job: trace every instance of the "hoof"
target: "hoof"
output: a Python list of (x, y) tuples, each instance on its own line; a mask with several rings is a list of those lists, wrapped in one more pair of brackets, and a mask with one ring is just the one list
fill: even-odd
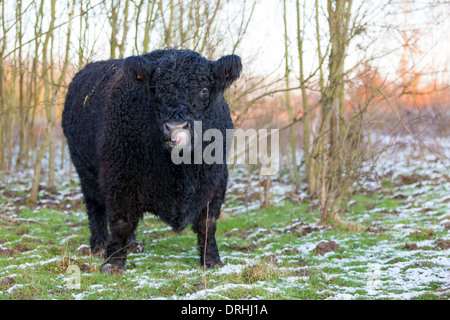
[(127, 248), (127, 252), (137, 253), (141, 253), (144, 252), (144, 243), (145, 242), (141, 241), (140, 242), (133, 240), (132, 239), (128, 247)]
[(226, 265), (220, 261), (218, 262), (213, 264), (210, 268), (220, 268)]
[(103, 257), (105, 253), (105, 249), (104, 245), (98, 245), (98, 244), (93, 246), (91, 245), (90, 247), (91, 251), (90, 253), (95, 256), (99, 257)]
[(124, 274), (125, 270), (124, 268), (116, 264), (106, 263), (101, 266), (101, 273), (110, 275), (111, 274)]
[(206, 265), (206, 267), (209, 269), (220, 268), (226, 265), (224, 263), (223, 264), (220, 260), (216, 262), (207, 262), (205, 263), (207, 264), (202, 264), (202, 268), (203, 267)]
[(97, 257), (103, 258), (105, 254), (106, 251), (105, 250), (103, 247), (99, 248), (95, 249), (97, 250), (91, 251), (91, 254)]

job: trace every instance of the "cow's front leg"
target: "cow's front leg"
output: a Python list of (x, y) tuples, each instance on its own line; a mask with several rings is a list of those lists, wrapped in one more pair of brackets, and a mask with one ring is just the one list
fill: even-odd
[(225, 265), (221, 262), (215, 237), (216, 227), (216, 220), (218, 219), (220, 212), (220, 204), (217, 203), (202, 210), (202, 212), (197, 220), (193, 224), (193, 231), (197, 234), (198, 244), (200, 255), (200, 265), (209, 268), (220, 267)]

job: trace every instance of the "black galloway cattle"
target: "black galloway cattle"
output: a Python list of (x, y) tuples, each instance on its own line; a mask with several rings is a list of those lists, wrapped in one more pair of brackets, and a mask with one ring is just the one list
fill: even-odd
[[(233, 128), (228, 105), (224, 98), (224, 91), (239, 77), (242, 67), (240, 58), (235, 55), (225, 56), (213, 62), (190, 50), (163, 49), (139, 56), (91, 63), (75, 75), (67, 94), (62, 119), (62, 125), (68, 144), (71, 157), (79, 176), (89, 218), (90, 244), (93, 253), (105, 248), (105, 261), (102, 266), (102, 272), (122, 272), (125, 265), (127, 247), (133, 239), (135, 230), (144, 212), (151, 212), (167, 223), (178, 233), (191, 223), (197, 235), (200, 252), (200, 263), (209, 267), (221, 265), (215, 238), (216, 224), (225, 195), (228, 176), (225, 143), (222, 163), (173, 163), (171, 156), (173, 150), (193, 143), (192, 135), (195, 121), (201, 121), (201, 130), (218, 129), (225, 136), (226, 130)], [(205, 238), (207, 243), (204, 257)]]

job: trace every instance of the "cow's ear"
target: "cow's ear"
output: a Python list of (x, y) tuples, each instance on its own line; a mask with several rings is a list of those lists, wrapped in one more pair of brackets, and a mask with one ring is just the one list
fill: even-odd
[(224, 90), (230, 87), (233, 82), (238, 79), (242, 70), (242, 65), (240, 56), (235, 55), (228, 55), (223, 57), (218, 60), (213, 62), (213, 70), (216, 76), (217, 82), (218, 87)]
[(141, 82), (146, 84), (150, 83), (154, 68), (151, 62), (144, 58), (140, 56), (132, 56), (125, 59), (124, 63), (123, 68), (125, 75), (134, 80), (138, 82)]

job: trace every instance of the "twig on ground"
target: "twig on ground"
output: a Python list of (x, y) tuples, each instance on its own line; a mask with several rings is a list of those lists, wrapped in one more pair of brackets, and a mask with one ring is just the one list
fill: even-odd
[(0, 212), (0, 219), (14, 223), (34, 223), (42, 225), (45, 225), (45, 223), (35, 220), (30, 219), (26, 219), (18, 218), (19, 219), (12, 218), (4, 214), (1, 214)]
[[(7, 211), (7, 209), (3, 209), (1, 210), (0, 211), (0, 219), (4, 220), (11, 223), (36, 223), (41, 225), (45, 225), (45, 223), (35, 220), (31, 219), (15, 218), (10, 217), (3, 213)], [(6, 207), (8, 207), (11, 202), (10, 200), (5, 206)]]
[(205, 235), (204, 254), (204, 279), (205, 297), (207, 294), (206, 275), (206, 267), (207, 269), (206, 262), (206, 253), (208, 229), (208, 224), (209, 206), (209, 202), (207, 202), (206, 221), (205, 231)]

